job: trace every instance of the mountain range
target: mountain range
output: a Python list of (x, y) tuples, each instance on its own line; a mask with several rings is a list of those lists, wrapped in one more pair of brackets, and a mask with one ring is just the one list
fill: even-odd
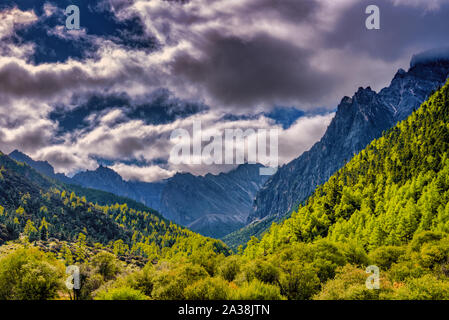
[[(242, 255), (246, 261), (270, 261), (273, 267), (279, 266), (285, 277), (295, 274), (292, 287), (280, 284), (289, 299), (346, 300), (448, 300), (449, 275), (447, 271), (449, 250), (449, 81), (406, 119), (384, 133), (380, 138), (373, 141), (334, 174), (286, 219), (280, 223), (273, 224), (260, 240), (256, 238), (251, 239)], [(369, 286), (369, 272), (380, 273), (376, 290)], [(314, 270), (316, 277), (311, 276), (304, 270)], [(298, 290), (300, 280), (302, 287), (310, 290)], [(266, 280), (266, 273), (261, 272)]]
[(247, 220), (248, 226), (226, 236), (222, 239), (233, 248), (246, 243), (253, 236), (259, 236), (275, 221), (282, 219), (287, 216), (310, 196), (317, 186), (322, 184), (356, 154), (364, 148), (373, 140), (381, 136), (383, 132), (408, 116), (436, 90), (444, 84), (449, 74), (449, 59), (440, 58), (436, 59), (430, 59), (424, 54), (422, 59), (419, 55), (413, 57), (408, 71), (401, 69), (396, 73), (390, 85), (377, 93), (370, 88), (360, 88), (353, 97), (344, 97), (339, 105), (335, 116), (321, 140), (314, 145), (309, 151), (303, 153), (300, 157), (281, 167), (266, 183), (258, 192), (254, 201), (253, 209)]
[[(63, 283), (67, 276), (64, 271), (67, 265), (81, 265), (83, 274), (81, 289), (76, 289), (76, 299), (104, 299), (205, 300), (307, 299), (330, 300), (381, 300), (448, 299), (449, 213), (449, 83), (439, 89), (405, 120), (386, 130), (336, 172), (286, 219), (271, 226), (261, 239), (251, 238), (245, 250), (233, 255), (221, 241), (204, 237), (165, 219), (155, 211), (134, 201), (101, 191), (66, 184), (56, 179), (54, 171), (48, 163), (34, 160), (15, 150), (13, 154), (48, 172), (48, 176), (0, 152), (0, 264), (1, 282), (0, 299), (63, 299), (67, 295), (55, 281)], [(217, 177), (230, 184), (231, 175), (236, 175), (236, 182), (251, 177), (258, 167), (241, 166), (229, 174), (202, 177), (205, 189)], [(112, 170), (101, 166), (94, 172), (103, 174), (103, 180), (91, 180), (108, 187), (108, 182), (122, 183)], [(377, 267), (382, 273), (377, 291), (368, 288), (366, 269)], [(197, 181), (185, 175), (174, 184), (183, 195), (198, 197), (202, 189), (192, 195), (185, 189)], [(362, 88), (351, 100), (374, 103), (376, 92)], [(210, 214), (204, 220), (221, 223), (220, 215)], [(249, 185), (239, 182), (242, 189), (249, 189)], [(238, 198), (240, 190), (233, 197)]]
[(194, 231), (204, 235), (219, 238), (244, 226), (252, 207), (252, 202), (257, 191), (269, 177), (259, 175), (259, 169), (261, 165), (244, 164), (229, 172), (216, 175), (208, 174), (204, 176), (197, 176), (187, 173), (179, 173), (166, 180), (150, 183), (135, 181), (125, 181), (118, 173), (111, 169), (101, 165), (95, 170), (90, 170), (78, 173), (71, 178), (59, 173), (55, 173), (53, 168), (47, 161), (36, 161), (18, 150), (15, 150), (8, 155), (18, 161), (26, 163), (39, 172), (64, 183), (105, 191), (137, 201), (160, 212), (165, 218), (187, 227)]
[[(281, 167), (273, 177), (259, 176), (260, 165), (244, 164), (229, 172), (216, 175), (195, 176), (188, 173), (179, 173), (166, 180), (150, 183), (135, 181), (126, 181), (112, 169), (102, 166), (92, 171), (81, 172), (70, 178), (62, 174), (57, 174), (49, 163), (44, 161), (36, 161), (16, 150), (10, 154), (11, 158), (24, 162), (40, 172), (62, 182), (105, 191), (135, 200), (162, 213), (164, 217), (204, 235), (222, 239), (233, 248), (246, 243), (253, 236), (260, 236), (272, 223), (286, 217), (310, 196), (317, 186), (322, 184), (356, 154), (398, 122), (403, 120), (445, 82), (449, 73), (449, 58), (430, 59), (426, 54), (414, 56), (408, 71), (401, 69), (397, 72), (389, 86), (377, 93), (369, 87), (360, 89), (351, 97), (344, 97), (338, 106), (336, 114), (323, 137), (309, 150), (296, 159)], [(302, 114), (292, 109), (291, 113), (296, 118)], [(285, 125), (289, 125), (288, 119), (283, 119)]]
[(161, 195), (161, 205), (159, 210), (169, 219), (187, 227), (194, 231), (207, 236), (221, 237), (244, 226), (252, 207), (252, 203), (256, 193), (268, 178), (268, 176), (260, 175), (258, 170), (263, 166), (259, 165), (244, 164), (227, 173), (221, 173), (217, 175), (208, 174), (204, 176), (195, 176), (188, 173), (178, 174), (167, 180)]

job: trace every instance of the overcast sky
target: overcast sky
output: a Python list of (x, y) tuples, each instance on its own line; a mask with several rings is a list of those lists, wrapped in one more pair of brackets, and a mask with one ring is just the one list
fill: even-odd
[[(358, 87), (370, 86), (376, 91), (389, 84), (397, 69), (407, 69), (412, 55), (430, 49), (448, 46), (449, 14), (449, 0), (197, 0), (183, 1), (143, 0), (49, 1), (7, 0), (0, 3), (0, 151), (10, 152), (16, 148), (39, 160), (47, 160), (60, 172), (72, 174), (80, 170), (95, 169), (100, 162), (109, 165), (125, 178), (152, 181), (168, 177), (179, 171), (187, 171), (197, 174), (216, 173), (230, 168), (222, 166), (198, 166), (174, 165), (166, 162), (172, 146), (168, 141), (171, 132), (178, 128), (191, 128), (193, 120), (201, 120), (205, 131), (216, 134), (227, 128), (278, 128), (280, 133), (280, 162), (285, 163), (300, 155), (322, 136), (340, 100), (345, 96), (352, 96)], [(65, 29), (64, 9), (70, 4), (78, 4), (81, 10), (81, 30), (69, 31)], [(371, 4), (379, 5), (381, 13), (381, 30), (365, 29), (365, 8)], [(286, 115), (291, 120), (287, 125), (281, 121)], [(294, 108), (305, 112), (292, 112)]]

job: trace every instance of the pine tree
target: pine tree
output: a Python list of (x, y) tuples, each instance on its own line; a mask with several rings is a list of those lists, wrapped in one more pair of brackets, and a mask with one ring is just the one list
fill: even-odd
[(43, 217), (41, 221), (39, 229), (40, 237), (41, 240), (46, 241), (48, 240), (48, 234), (49, 236), (48, 229), (48, 224), (45, 219), (45, 217)]
[(24, 234), (28, 239), (30, 242), (37, 241), (39, 238), (39, 233), (34, 224), (31, 220), (27, 220), (26, 226), (25, 226), (24, 230)]
[(75, 253), (76, 261), (81, 263), (85, 261), (86, 259), (86, 252), (87, 248), (86, 243), (86, 235), (82, 233), (79, 233), (75, 248)]

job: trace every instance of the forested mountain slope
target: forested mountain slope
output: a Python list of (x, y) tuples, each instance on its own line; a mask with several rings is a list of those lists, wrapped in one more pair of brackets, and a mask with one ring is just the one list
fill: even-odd
[[(147, 299), (373, 299), (449, 299), (449, 102), (449, 83), (434, 95), (406, 120), (387, 132), (382, 138), (374, 141), (320, 187), (315, 192), (303, 206), (282, 224), (272, 226), (262, 240), (252, 239), (244, 252), (227, 257), (208, 255), (208, 259), (185, 260), (173, 259), (168, 264), (148, 265), (143, 269), (100, 288), (95, 297), (114, 297), (126, 291), (129, 297), (133, 290), (144, 294)], [(367, 265), (379, 270), (379, 288), (374, 289), (367, 286)]]
[(68, 184), (78, 193), (86, 188), (91, 188), (89, 199), (95, 196), (95, 200), (100, 197), (92, 190), (101, 190), (142, 203), (142, 207), (146, 206), (154, 209), (163, 214), (165, 218), (189, 228), (203, 235), (218, 238), (223, 236), (244, 226), (252, 208), (253, 198), (269, 177), (259, 174), (260, 164), (244, 164), (228, 172), (215, 175), (196, 176), (188, 173), (179, 173), (168, 179), (150, 183), (139, 181), (126, 181), (116, 172), (108, 167), (100, 166), (95, 170), (80, 172), (71, 178), (59, 173), (55, 175), (54, 168), (47, 162), (34, 160), (22, 152), (15, 150), (9, 156), (17, 161), (24, 162), (41, 173), (60, 182)]
[[(153, 229), (150, 236), (145, 237), (147, 230), (138, 231), (145, 225), (145, 214), (132, 214), (123, 206), (104, 208), (88, 205), (92, 212), (83, 213), (83, 199), (56, 194), (50, 197), (66, 214), (77, 218), (64, 217), (64, 221), (78, 218), (77, 222), (95, 231), (95, 222), (87, 223), (86, 215), (93, 219), (103, 212), (105, 220), (108, 216), (118, 224), (114, 227), (123, 228), (125, 240), (128, 226), (135, 226), (130, 248), (120, 241), (112, 246), (114, 254), (104, 252), (110, 248), (103, 248), (88, 260), (82, 255), (83, 239), (80, 235), (73, 251), (76, 263), (81, 264), (83, 285), (77, 296), (81, 299), (137, 299), (214, 300), (235, 299), (239, 300), (312, 299), (449, 299), (449, 83), (430, 98), (418, 111), (376, 140), (331, 177), (329, 181), (317, 189), (303, 206), (282, 224), (274, 225), (261, 241), (252, 238), (244, 252), (227, 256), (218, 242), (169, 226), (177, 237), (171, 237), (163, 223), (149, 223)], [(65, 276), (62, 263), (71, 264), (71, 254), (58, 255), (59, 259), (49, 253), (44, 253), (26, 243), (9, 243), (5, 252), (0, 246), (0, 285), (0, 299), (34, 299), (63, 298), (61, 283)], [(37, 191), (19, 175), (16, 188), (10, 188), (8, 194), (21, 194), (20, 189), (30, 189), (30, 197), (2, 197), (2, 201), (21, 204), (24, 210), (1, 210), (0, 222), (13, 216), (19, 223)], [(142, 253), (151, 258), (144, 268), (125, 266), (116, 258), (122, 258), (123, 252)], [(367, 286), (367, 266), (379, 268), (379, 287), (375, 290)], [(26, 227), (22, 235), (28, 239), (45, 236), (46, 227), (43, 222), (39, 231), (31, 226)], [(10, 169), (2, 168), (2, 181), (15, 181)], [(16, 272), (29, 275), (24, 283), (12, 277)], [(40, 290), (23, 291), (29, 283)], [(56, 213), (51, 223), (58, 222)], [(39, 200), (44, 206), (52, 203)], [(144, 236), (145, 241), (134, 241)], [(28, 177), (35, 176), (30, 171)]]
[(447, 61), (427, 62), (423, 64), (419, 63), (412, 65), (409, 71), (399, 70), (389, 86), (377, 93), (368, 88), (364, 89), (360, 88), (352, 98), (346, 97), (342, 99), (336, 115), (322, 139), (307, 152), (278, 171), (259, 192), (255, 201), (255, 212), (249, 217), (249, 222), (271, 215), (284, 215), (308, 197), (317, 186), (327, 181), (330, 176), (366, 146), (374, 139), (380, 137), (383, 131), (392, 127), (399, 121), (403, 120), (424, 102), (435, 89), (444, 84), (449, 73), (449, 57)]
[(253, 236), (260, 236), (272, 222), (281, 220), (311, 195), (317, 186), (327, 181), (331, 175), (339, 169), (357, 153), (367, 146), (372, 140), (381, 136), (382, 132), (392, 127), (399, 121), (403, 120), (424, 102), (433, 91), (444, 84), (449, 73), (449, 59), (429, 60), (420, 59), (419, 55), (413, 58), (410, 68), (407, 72), (401, 69), (396, 74), (390, 85), (377, 93), (369, 88), (360, 88), (352, 98), (346, 97), (342, 99), (335, 116), (322, 139), (309, 150), (296, 159), (279, 169), (258, 192), (254, 204), (254, 210), (251, 214), (248, 221), (250, 225), (225, 237), (224, 241), (234, 248), (240, 244), (244, 244)]
[(193, 247), (209, 243), (219, 251), (226, 252), (226, 248), (218, 241), (202, 237), (188, 230), (174, 224), (164, 219), (156, 212), (130, 200), (129, 204), (112, 202), (108, 206), (90, 202), (83, 194), (79, 196), (74, 193), (72, 188), (77, 188), (82, 193), (107, 201), (129, 200), (99, 191), (64, 185), (42, 175), (27, 165), (13, 160), (4, 154), (0, 154), (0, 243), (25, 236), (32, 240), (55, 238), (59, 240), (76, 241), (82, 233), (90, 244), (97, 242), (103, 245), (109, 245), (113, 242), (119, 241), (131, 254), (148, 256), (176, 246), (178, 252), (191, 251)]
[(449, 232), (449, 84), (446, 84), (406, 120), (387, 132), (383, 137), (374, 141), (364, 150), (357, 155), (323, 185), (288, 219), (280, 225), (274, 225), (258, 244), (252, 243), (246, 251), (256, 255), (273, 252), (287, 243), (302, 242), (311, 242), (324, 237), (337, 242), (352, 240), (370, 250), (384, 245), (400, 245), (408, 243), (416, 233), (427, 231)]
[(162, 216), (155, 210), (141, 203), (126, 197), (100, 190), (73, 184), (73, 180), (63, 174), (55, 174), (53, 168), (48, 162), (42, 161), (35, 161), (26, 155), (16, 150), (7, 156), (5, 155), (1, 158), (4, 166), (9, 167), (14, 171), (21, 174), (26, 177), (30, 177), (30, 180), (42, 188), (46, 188), (50, 185), (63, 189), (70, 193), (74, 192), (79, 196), (84, 196), (88, 198), (90, 202), (101, 205), (106, 205), (118, 203), (125, 204), (132, 209), (151, 212), (162, 219)]
[(93, 171), (80, 172), (73, 177), (72, 181), (83, 186), (106, 191), (119, 195), (128, 197), (141, 202), (161, 212), (165, 218), (189, 228), (194, 231), (204, 235), (219, 238), (244, 226), (250, 212), (255, 195), (268, 178), (259, 174), (260, 165), (254, 164), (244, 164), (229, 172), (216, 175), (210, 174), (203, 176), (196, 176), (189, 173), (178, 173), (172, 177), (162, 181), (150, 183), (135, 181), (124, 181), (120, 175), (111, 169), (101, 166)]

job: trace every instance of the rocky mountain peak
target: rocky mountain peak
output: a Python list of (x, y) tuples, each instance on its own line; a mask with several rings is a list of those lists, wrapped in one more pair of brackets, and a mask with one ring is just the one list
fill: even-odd
[(93, 172), (95, 172), (102, 175), (107, 176), (111, 178), (115, 178), (118, 179), (123, 180), (122, 178), (117, 172), (110, 168), (102, 165), (101, 165)]
[(9, 157), (17, 161), (23, 162), (28, 164), (37, 170), (40, 171), (49, 176), (51, 177), (55, 176), (54, 169), (47, 161), (36, 161), (31, 158), (27, 155), (23, 153), (16, 149), (17, 150), (15, 150), (9, 154)]
[(393, 79), (393, 81), (394, 81), (398, 79), (402, 79), (407, 75), (407, 71), (403, 70), (405, 69), (400, 68), (395, 75)]

